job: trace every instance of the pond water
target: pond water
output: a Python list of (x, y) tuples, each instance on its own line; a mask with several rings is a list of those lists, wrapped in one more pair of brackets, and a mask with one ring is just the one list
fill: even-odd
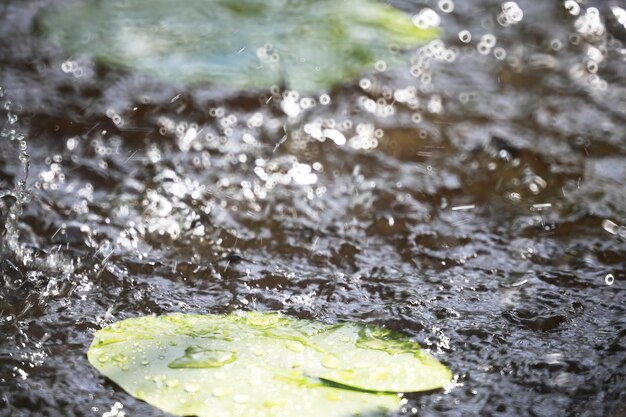
[(330, 323), (353, 321), (372, 323), (403, 332), (428, 348), (455, 373), (455, 388), (412, 396), (398, 416), (621, 416), (626, 414), (626, 71), (626, 12), (616, 2), (534, 1), (390, 1), (413, 16), (428, 7), (443, 30), (442, 39), (411, 54), (411, 68), (381, 71), (381, 66), (330, 91), (302, 95), (282, 89), (237, 91), (216, 86), (182, 87), (64, 53), (43, 36), (37, 20), (44, 9), (63, 0), (4, 0), (0, 5), (0, 223), (2, 227), (0, 298), (0, 416), (164, 416), (162, 412), (124, 393), (90, 366), (85, 355), (96, 329), (123, 318), (173, 312), (220, 313), (238, 310), (273, 310)]

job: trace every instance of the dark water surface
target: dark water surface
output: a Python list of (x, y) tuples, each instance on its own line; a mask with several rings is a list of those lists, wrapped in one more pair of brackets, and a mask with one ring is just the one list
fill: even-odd
[[(524, 18), (502, 26), (502, 2), (485, 0), (455, 2), (452, 14), (440, 10), (436, 1), (391, 1), (413, 15), (428, 6), (440, 15), (444, 38), (413, 54), (412, 69), (367, 74), (322, 96), (278, 91), (234, 91), (208, 86), (190, 88), (168, 85), (60, 51), (38, 32), (37, 15), (58, 0), (5, 0), (0, 3), (0, 220), (2, 238), (0, 294), (0, 416), (113, 416), (120, 409), (128, 416), (163, 416), (162, 412), (133, 398), (99, 375), (88, 363), (85, 354), (95, 330), (123, 318), (172, 312), (217, 313), (236, 310), (279, 310), (290, 315), (329, 322), (365, 321), (402, 331), (429, 348), (456, 374), (458, 386), (446, 391), (414, 395), (399, 416), (622, 416), (626, 411), (626, 35), (617, 2), (518, 1)], [(467, 44), (458, 35), (466, 29), (472, 34)], [(24, 184), (24, 167), (29, 160), (30, 171)]]

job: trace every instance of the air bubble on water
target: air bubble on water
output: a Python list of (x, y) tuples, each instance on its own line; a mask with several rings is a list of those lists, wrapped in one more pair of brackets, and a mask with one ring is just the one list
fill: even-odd
[(61, 64), (61, 70), (65, 73), (69, 73), (73, 71), (76, 67), (77, 66), (75, 62), (70, 60), (66, 61)]
[(311, 185), (317, 183), (318, 179), (317, 174), (313, 173), (310, 165), (308, 164), (295, 162), (293, 166), (288, 172), (288, 176), (292, 179), (294, 183), (302, 185)]
[(316, 100), (311, 97), (304, 97), (302, 98), (301, 98), (299, 103), (300, 107), (304, 110), (310, 109), (316, 105)]
[(463, 30), (459, 32), (458, 36), (462, 43), (468, 43), (470, 42), (472, 37), (470, 31), (468, 30)]
[(491, 34), (492, 33), (487, 33), (482, 36), (480, 42), (484, 44), (488, 47), (491, 48), (495, 46), (497, 40), (496, 39), (495, 35)]
[(604, 60), (605, 54), (606, 52), (601, 51), (599, 48), (592, 46), (588, 46), (586, 49), (586, 54), (589, 59), (596, 62), (600, 62)]
[(578, 16), (580, 12), (580, 6), (576, 0), (566, 0), (564, 3), (564, 7), (571, 15)]
[(558, 39), (553, 39), (550, 43), (551, 50), (558, 51), (562, 49), (562, 42)]
[(319, 103), (324, 106), (330, 104), (331, 100), (330, 96), (327, 94), (322, 94), (319, 98)]
[(359, 123), (356, 127), (356, 135), (349, 139), (349, 143), (352, 148), (359, 150), (367, 150), (376, 148), (378, 146), (378, 142), (374, 135), (375, 128), (373, 124), (369, 123)]
[(444, 60), (444, 61), (452, 63), (456, 58), (459, 50), (450, 48), (442, 52), (442, 56)]
[(428, 111), (433, 114), (439, 114), (443, 112), (443, 108), (441, 96), (437, 95), (433, 95), (430, 99), (427, 106)]
[(408, 103), (416, 98), (417, 91), (414, 86), (410, 86), (403, 89), (398, 89), (393, 92), (393, 98), (396, 102), (403, 103)]
[(581, 39), (580, 35), (576, 34), (570, 34), (569, 39), (570, 43), (573, 45), (577, 45), (579, 44)]
[(489, 46), (482, 42), (480, 42), (477, 46), (477, 51), (482, 55), (487, 55), (491, 52), (491, 48)]
[(587, 40), (591, 42), (597, 41), (605, 35), (606, 31), (605, 27), (603, 23), (598, 9), (594, 7), (591, 7), (586, 10), (585, 14), (579, 16), (574, 23), (575, 30)]
[(523, 11), (516, 2), (512, 1), (507, 1), (502, 6), (502, 12), (497, 16), (497, 20), (499, 24), (506, 27), (520, 22), (523, 18)]
[(454, 9), (454, 4), (452, 0), (439, 0), (438, 3), (438, 7), (442, 12), (447, 13), (451, 13)]
[(506, 57), (506, 51), (501, 47), (496, 47), (494, 50), (494, 55), (496, 59), (500, 60), (504, 60)]
[(613, 274), (610, 274), (610, 273), (605, 276), (605, 283), (610, 286), (614, 284), (614, 278)]
[(429, 8), (424, 8), (416, 15), (412, 17), (413, 24), (417, 27), (421, 29), (426, 29), (430, 27), (438, 27), (441, 21), (440, 16), (433, 10)]

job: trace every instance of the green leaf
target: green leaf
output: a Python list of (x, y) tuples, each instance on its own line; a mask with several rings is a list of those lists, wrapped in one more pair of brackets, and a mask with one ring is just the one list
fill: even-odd
[(123, 320), (98, 331), (88, 352), (88, 359), (93, 366), (132, 395), (175, 415), (192, 415), (212, 417), (247, 415), (274, 417), (339, 417), (380, 415), (399, 408), (401, 399), (392, 393), (429, 390), (441, 387), (451, 380), (451, 372), (407, 337), (380, 328), (351, 323), (332, 325), (286, 317), (277, 313), (250, 313), (223, 315), (193, 315), (177, 314), (157, 317), (149, 316)]
[(105, 62), (118, 64), (174, 82), (193, 83), (207, 82), (238, 87), (267, 87), (284, 83), (291, 88), (301, 90), (323, 89), (350, 80), (365, 71), (373, 70), (375, 61), (385, 61), (388, 67), (406, 64), (407, 60), (402, 51), (437, 37), (437, 29), (418, 29), (404, 12), (375, 0), (185, 0), (184, 4), (171, 0), (118, 0), (96, 1), (76, 1), (64, 8), (51, 11), (42, 17), (43, 26), (53, 39), (70, 53), (85, 53)]

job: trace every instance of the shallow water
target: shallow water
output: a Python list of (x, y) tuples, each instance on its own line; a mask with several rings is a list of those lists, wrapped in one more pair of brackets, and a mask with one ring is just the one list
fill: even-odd
[(85, 354), (95, 330), (122, 318), (173, 312), (218, 313), (236, 310), (280, 310), (290, 315), (321, 320), (370, 322), (404, 332), (432, 350), (456, 374), (458, 386), (448, 391), (414, 395), (399, 416), (622, 416), (626, 411), (626, 72), (626, 30), (609, 2), (581, 4), (578, 16), (572, 2), (519, 1), (522, 21), (504, 26), (497, 22), (503, 4), (495, 1), (455, 2), (452, 14), (440, 10), (436, 2), (395, 1), (391, 3), (414, 15), (427, 5), (440, 15), (444, 41), (414, 52), (412, 70), (375, 71), (324, 94), (300, 96), (285, 91), (237, 91), (208, 86), (185, 88), (95, 64), (85, 57), (67, 55), (46, 40), (37, 26), (38, 13), (58, 0), (8, 0), (0, 3), (0, 141), (0, 221), (2, 226), (0, 312), (0, 416), (99, 416), (123, 406), (126, 415), (160, 416), (164, 414), (124, 393), (89, 366)]

